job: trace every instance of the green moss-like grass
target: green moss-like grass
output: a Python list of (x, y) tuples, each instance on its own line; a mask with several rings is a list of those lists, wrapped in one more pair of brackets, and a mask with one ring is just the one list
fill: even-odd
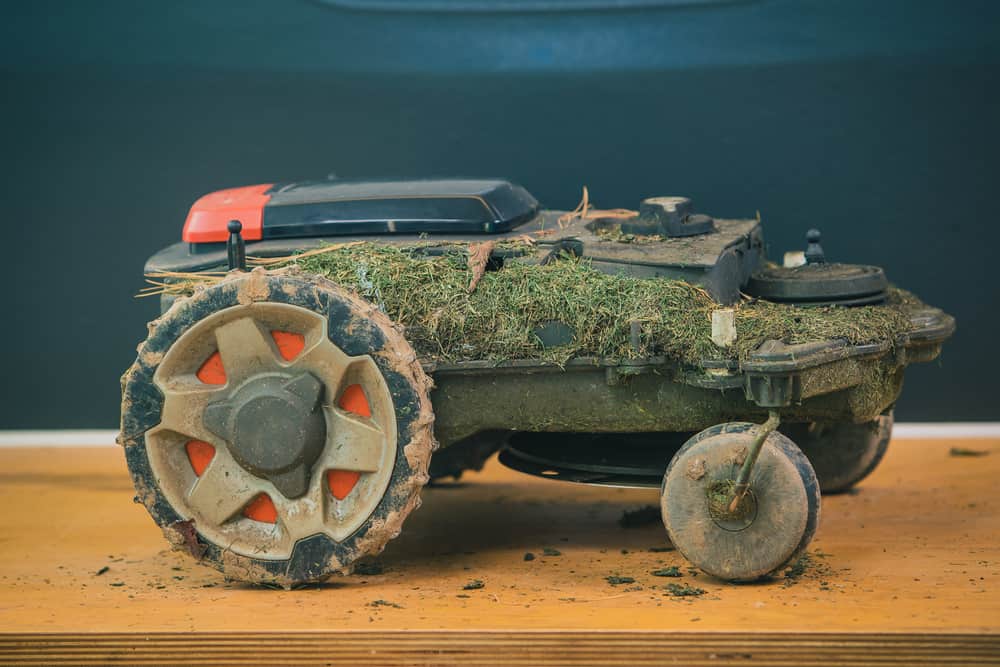
[[(501, 270), (487, 272), (475, 290), (467, 293), (471, 274), (461, 248), (438, 257), (428, 257), (395, 247), (365, 244), (300, 260), (301, 268), (358, 291), (407, 328), (407, 337), (420, 354), (447, 360), (541, 358), (559, 362), (577, 356), (628, 358), (662, 355), (693, 363), (705, 358), (746, 357), (765, 340), (774, 339), (792, 343), (842, 338), (854, 343), (891, 341), (912, 328), (905, 309), (912, 296), (897, 292), (889, 305), (854, 308), (802, 308), (764, 302), (744, 303), (737, 308), (737, 340), (733, 347), (722, 351), (711, 342), (711, 312), (720, 307), (704, 290), (681, 281), (668, 279), (644, 279), (605, 274), (591, 267), (588, 261), (568, 258), (545, 265), (508, 260)], [(535, 334), (536, 328), (550, 321), (562, 321), (576, 333), (571, 344), (545, 349)], [(630, 340), (630, 321), (641, 323), (640, 349), (633, 349)]]
[[(776, 339), (791, 343), (844, 338), (853, 344), (892, 341), (912, 328), (906, 307), (919, 301), (896, 289), (887, 305), (852, 308), (801, 308), (764, 302), (745, 302), (737, 306), (737, 340), (731, 348), (721, 349), (711, 342), (711, 312), (720, 307), (704, 290), (679, 280), (645, 279), (606, 274), (592, 268), (587, 260), (564, 258), (546, 265), (509, 259), (501, 269), (487, 272), (473, 293), (467, 292), (471, 275), (464, 247), (446, 248), (444, 255), (428, 256), (422, 250), (364, 243), (288, 262), (360, 293), (406, 327), (406, 336), (421, 356), (448, 361), (479, 359), (496, 360), (534, 358), (561, 363), (573, 357), (594, 356), (622, 359), (662, 355), (693, 364), (705, 358), (745, 358), (765, 340)], [(576, 333), (571, 343), (553, 348), (543, 347), (534, 330), (551, 321), (563, 322)], [(639, 346), (634, 348), (630, 339), (630, 322), (640, 323)]]

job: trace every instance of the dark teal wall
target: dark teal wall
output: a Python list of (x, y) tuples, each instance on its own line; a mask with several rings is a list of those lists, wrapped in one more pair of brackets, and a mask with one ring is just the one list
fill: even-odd
[(898, 413), (906, 420), (999, 419), (992, 385), (1000, 370), (995, 350), (1000, 289), (995, 270), (1000, 231), (993, 219), (1000, 150), (1000, 7), (986, 2), (740, 2), (653, 12), (508, 15), (400, 14), (332, 10), (315, 1), (84, 3), (53, 1), (1, 5), (0, 49), (3, 224), (9, 307), (0, 336), (7, 358), (0, 428), (112, 427), (117, 420), (118, 376), (129, 364), (157, 304), (135, 300), (146, 255), (178, 238), (187, 206), (204, 191), (241, 184), (323, 176), (497, 175), (519, 181), (550, 207), (573, 207), (584, 183), (601, 206), (632, 206), (650, 194), (685, 194), (716, 215), (763, 215), (773, 256), (801, 244), (806, 227), (820, 227), (828, 255), (847, 261), (881, 263), (892, 279), (958, 316), (960, 329), (939, 364), (912, 369)]

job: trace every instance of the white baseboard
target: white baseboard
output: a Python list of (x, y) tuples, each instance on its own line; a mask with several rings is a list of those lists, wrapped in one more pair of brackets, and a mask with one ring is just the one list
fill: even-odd
[(892, 438), (907, 439), (926, 439), (949, 438), (961, 439), (970, 438), (1000, 438), (1000, 422), (901, 422), (894, 424)]
[[(114, 446), (118, 430), (0, 430), (0, 447), (36, 447), (40, 446), (61, 447), (94, 446)], [(944, 438), (965, 439), (1000, 438), (1000, 422), (903, 422), (894, 424), (893, 437), (899, 439), (931, 439)]]
[(70, 447), (81, 446), (116, 446), (115, 440), (119, 432), (116, 428), (106, 430), (0, 430), (0, 447), (32, 446)]

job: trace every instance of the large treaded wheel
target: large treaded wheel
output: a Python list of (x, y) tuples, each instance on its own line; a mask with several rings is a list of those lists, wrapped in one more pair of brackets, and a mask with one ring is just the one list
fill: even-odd
[(891, 411), (872, 421), (858, 424), (842, 422), (834, 423), (797, 423), (782, 425), (779, 429), (795, 441), (810, 461), (819, 480), (822, 494), (845, 493), (872, 473), (886, 454), (890, 442), (894, 418)]
[(414, 352), (392, 322), (372, 305), (317, 276), (259, 270), (234, 274), (177, 302), (153, 324), (133, 366), (124, 374), (121, 437), (137, 496), (172, 544), (236, 580), (288, 586), (325, 579), (334, 572), (349, 572), (357, 559), (378, 553), (399, 532), (404, 518), (419, 505), (419, 489), (427, 482), (429, 459), (435, 445), (429, 392), (431, 385)]
[(732, 486), (753, 442), (758, 425), (742, 422), (733, 422), (713, 426), (693, 436), (674, 456), (666, 471), (661, 492), (661, 514), (670, 540), (683, 556), (708, 574), (730, 581), (751, 581), (768, 576), (799, 556), (811, 541), (819, 523), (820, 495), (818, 483), (809, 462), (793, 442), (779, 432), (770, 433), (764, 443), (749, 480), (749, 491), (735, 512), (728, 511)]

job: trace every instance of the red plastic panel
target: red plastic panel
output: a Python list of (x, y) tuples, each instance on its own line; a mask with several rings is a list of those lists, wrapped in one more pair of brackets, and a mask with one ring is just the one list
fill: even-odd
[(267, 192), (273, 185), (264, 184), (217, 191), (206, 195), (197, 200), (191, 208), (182, 233), (183, 241), (192, 243), (223, 242), (228, 240), (227, 224), (231, 220), (238, 220), (243, 224), (242, 233), (243, 239), (250, 241), (262, 239), (262, 229), (263, 209), (271, 197)]

